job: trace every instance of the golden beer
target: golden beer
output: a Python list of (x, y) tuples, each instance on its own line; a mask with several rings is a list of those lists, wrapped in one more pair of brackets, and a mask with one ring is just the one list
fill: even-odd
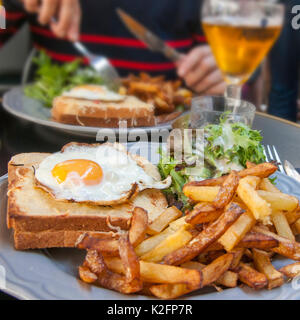
[(251, 75), (260, 64), (279, 36), (281, 29), (281, 25), (269, 26), (264, 27), (260, 26), (223, 24), (214, 23), (214, 21), (203, 21), (203, 28), (208, 41), (215, 57), (218, 65), (228, 82), (239, 85), (244, 83)]

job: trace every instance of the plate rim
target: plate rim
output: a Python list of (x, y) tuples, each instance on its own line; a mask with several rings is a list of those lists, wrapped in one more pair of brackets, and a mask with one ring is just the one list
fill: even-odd
[[(100, 132), (104, 134), (107, 132), (122, 133), (122, 131), (117, 128), (91, 127), (89, 126), (78, 126), (56, 122), (51, 120), (46, 120), (35, 117), (19, 111), (12, 105), (11, 105), (9, 101), (14, 95), (18, 95), (27, 99), (35, 100), (25, 96), (22, 86), (17, 86), (7, 91), (3, 96), (2, 104), (4, 109), (11, 114), (18, 118), (40, 125), (60, 130), (79, 134), (91, 135), (95, 136)], [(149, 133), (153, 132), (157, 132), (160, 130), (171, 130), (173, 122), (183, 115), (189, 113), (189, 111), (185, 111), (174, 119), (168, 122), (154, 126), (149, 127), (145, 127), (127, 128), (128, 134), (133, 133), (145, 132)]]

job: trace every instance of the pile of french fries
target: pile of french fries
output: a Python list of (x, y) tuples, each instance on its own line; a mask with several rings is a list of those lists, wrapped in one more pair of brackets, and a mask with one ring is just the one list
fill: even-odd
[(181, 80), (169, 81), (165, 80), (164, 76), (160, 76), (152, 77), (146, 73), (140, 73), (138, 76), (131, 74), (126, 78), (122, 80), (122, 85), (119, 90), (119, 93), (125, 95), (133, 95), (137, 97), (143, 101), (148, 103), (152, 103), (155, 107), (156, 114), (159, 115), (160, 114), (171, 113), (175, 110), (176, 106), (183, 105), (190, 105), (192, 96), (192, 92), (188, 89), (182, 88), (182, 84)]
[(300, 243), (295, 240), (295, 236), (300, 234), (300, 212), (298, 199), (279, 190), (268, 179), (278, 168), (270, 162), (257, 165), (247, 162), (247, 168), (239, 172), (233, 171), (228, 175), (220, 178), (187, 183), (183, 190), (186, 196), (190, 198), (194, 208), (184, 214), (175, 207), (170, 207), (149, 224), (146, 210), (134, 208), (130, 229), (113, 239), (98, 239), (88, 234), (81, 238), (77, 246), (81, 249), (87, 249), (87, 254), (83, 265), (79, 267), (79, 275), (83, 281), (128, 294), (137, 292), (163, 299), (173, 299), (210, 285), (217, 289), (237, 287), (239, 285), (246, 285), (254, 289), (271, 288), (282, 286), (286, 278), (293, 278), (300, 274), (300, 262), (293, 263), (277, 271), (272, 264), (272, 260), (276, 254), (295, 260), (300, 261)]

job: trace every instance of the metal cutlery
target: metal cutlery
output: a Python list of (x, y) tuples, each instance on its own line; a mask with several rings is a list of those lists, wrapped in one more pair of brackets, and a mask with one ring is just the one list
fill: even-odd
[(182, 56), (182, 54), (168, 45), (160, 38), (145, 27), (121, 9), (118, 7), (117, 12), (120, 18), (132, 34), (137, 38), (147, 45), (147, 47), (153, 51), (159, 52), (163, 54), (170, 60), (174, 62), (178, 61)]
[(290, 161), (285, 160), (284, 165), (285, 170), (287, 175), (293, 178), (299, 182), (300, 184), (300, 175), (293, 165), (289, 162)]
[(117, 71), (111, 64), (107, 58), (101, 55), (97, 55), (90, 52), (81, 42), (77, 41), (73, 43), (74, 47), (85, 57), (89, 60), (89, 63), (92, 68), (97, 71), (106, 83), (110, 86), (110, 84), (113, 86), (119, 86), (120, 82), (119, 81), (120, 77)]
[(268, 146), (264, 146), (264, 153), (267, 161), (276, 161), (278, 164), (279, 171), (291, 177), (297, 181), (300, 182), (300, 175), (295, 168), (289, 161), (285, 160), (283, 164), (278, 153), (275, 146), (274, 146), (266, 145)]

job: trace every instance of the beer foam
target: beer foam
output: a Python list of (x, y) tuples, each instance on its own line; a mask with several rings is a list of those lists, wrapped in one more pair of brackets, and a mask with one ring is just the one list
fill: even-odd
[(274, 17), (265, 17), (262, 15), (251, 16), (246, 18), (247, 17), (236, 17), (227, 15), (225, 15), (221, 17), (205, 17), (202, 19), (202, 23), (205, 23), (215, 25), (224, 25), (236, 27), (275, 27), (282, 26), (283, 22), (283, 17), (278, 16)]

